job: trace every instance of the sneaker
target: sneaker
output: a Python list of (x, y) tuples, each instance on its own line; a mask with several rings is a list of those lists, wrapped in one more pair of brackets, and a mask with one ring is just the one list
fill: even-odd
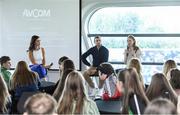
[(102, 97), (103, 92), (103, 88), (99, 89), (98, 90), (96, 93), (96, 97)]

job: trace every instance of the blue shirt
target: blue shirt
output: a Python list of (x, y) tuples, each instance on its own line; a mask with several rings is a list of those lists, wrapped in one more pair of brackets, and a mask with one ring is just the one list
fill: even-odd
[(88, 51), (83, 54), (81, 58), (83, 63), (88, 66), (91, 66), (91, 64), (88, 62), (86, 58), (90, 55), (92, 55), (93, 59), (93, 64), (92, 65), (93, 67), (98, 67), (101, 63), (106, 62), (108, 62), (109, 54), (109, 53), (108, 49), (103, 46), (101, 46), (98, 50), (97, 46), (93, 46), (95, 47), (90, 48)]
[(15, 90), (15, 97), (20, 97), (21, 96), (23, 92), (34, 92), (39, 90), (39, 89), (37, 85), (38, 84), (34, 84), (33, 82), (33, 84), (19, 87), (18, 86)]

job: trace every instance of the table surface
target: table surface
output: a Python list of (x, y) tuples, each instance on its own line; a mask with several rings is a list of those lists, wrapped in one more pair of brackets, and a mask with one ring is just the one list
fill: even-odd
[(120, 109), (122, 105), (122, 101), (118, 99), (119, 100), (110, 100), (106, 101), (99, 99), (97, 100), (95, 100), (95, 101), (100, 112), (101, 113), (110, 113), (108, 114), (112, 113), (110, 114), (117, 113), (115, 114), (120, 113)]

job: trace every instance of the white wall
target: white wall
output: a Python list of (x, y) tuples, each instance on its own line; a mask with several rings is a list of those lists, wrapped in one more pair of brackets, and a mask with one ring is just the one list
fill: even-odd
[(55, 83), (59, 80), (60, 76), (60, 75), (59, 71), (48, 71), (48, 81), (54, 82)]

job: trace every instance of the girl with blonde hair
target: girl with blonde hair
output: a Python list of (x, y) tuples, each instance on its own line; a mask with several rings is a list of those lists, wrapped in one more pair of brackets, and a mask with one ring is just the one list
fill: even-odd
[(0, 78), (0, 87), (1, 85), (0, 94), (0, 114), (6, 114), (10, 113), (11, 109), (9, 108), (11, 108), (11, 104), (12, 102), (11, 101), (10, 94), (9, 94), (7, 86), (3, 78), (2, 77), (1, 75)]
[(175, 61), (173, 60), (168, 60), (164, 63), (163, 68), (163, 73), (167, 78), (169, 81), (170, 79), (168, 74), (171, 69), (176, 68), (177, 68), (177, 65)]
[(143, 87), (144, 85), (144, 81), (141, 71), (142, 71), (142, 67), (141, 63), (138, 58), (132, 58), (129, 63), (128, 66), (128, 68), (135, 68), (138, 74), (139, 78), (142, 83)]

